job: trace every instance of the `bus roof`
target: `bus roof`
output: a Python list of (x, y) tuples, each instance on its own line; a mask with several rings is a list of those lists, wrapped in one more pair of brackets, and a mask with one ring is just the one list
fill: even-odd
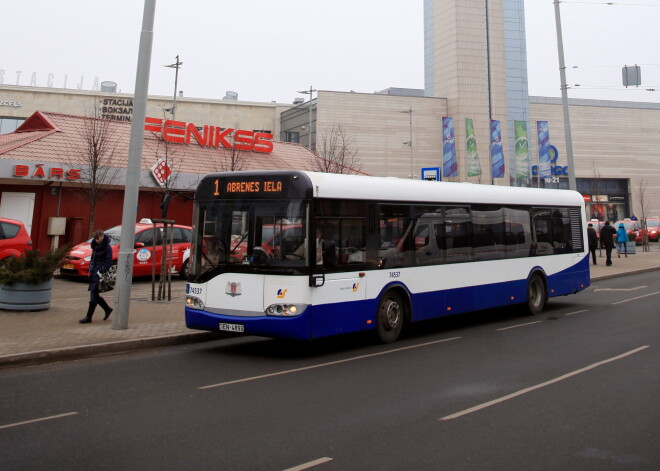
[(413, 180), (393, 177), (380, 177), (309, 172), (299, 172), (307, 175), (311, 181), (315, 197), (330, 198), (346, 198), (385, 201), (389, 200), (404, 201), (434, 201), (464, 203), (482, 203), (552, 205), (568, 205), (581, 206), (584, 201), (582, 195), (576, 191), (517, 187), (477, 184)]

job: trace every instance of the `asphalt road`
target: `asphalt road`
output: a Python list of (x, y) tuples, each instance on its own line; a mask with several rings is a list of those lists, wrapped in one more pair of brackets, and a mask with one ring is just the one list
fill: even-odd
[(201, 470), (541, 470), (660, 470), (660, 278), (655, 272), (597, 282), (582, 294), (552, 300), (543, 314), (531, 318), (514, 309), (500, 309), (419, 324), (400, 342), (381, 346), (369, 336), (357, 335), (306, 343), (245, 337), (55, 364), (0, 371), (0, 470), (172, 469)]

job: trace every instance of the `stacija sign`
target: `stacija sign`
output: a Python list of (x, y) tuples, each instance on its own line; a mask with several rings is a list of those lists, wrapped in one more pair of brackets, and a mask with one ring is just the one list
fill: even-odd
[(168, 120), (146, 117), (144, 130), (148, 131), (159, 132), (164, 140), (168, 142), (189, 144), (193, 138), (202, 146), (232, 148), (243, 151), (251, 151), (265, 153), (271, 153), (273, 149), (272, 133), (256, 132), (204, 125), (200, 131), (194, 123), (186, 123), (182, 121)]

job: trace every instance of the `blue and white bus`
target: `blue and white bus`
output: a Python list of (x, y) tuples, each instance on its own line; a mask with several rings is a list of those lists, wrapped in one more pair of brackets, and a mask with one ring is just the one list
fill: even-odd
[(577, 293), (590, 285), (590, 277), (583, 196), (574, 191), (537, 189), (293, 171), (253, 171), (210, 174), (199, 183), (194, 202), (193, 236), (185, 312), (187, 326), (192, 329), (237, 332), (259, 336), (308, 339), (373, 329), (384, 343), (395, 341), (407, 323), (438, 317), (520, 303), (533, 314), (541, 312), (549, 298)]

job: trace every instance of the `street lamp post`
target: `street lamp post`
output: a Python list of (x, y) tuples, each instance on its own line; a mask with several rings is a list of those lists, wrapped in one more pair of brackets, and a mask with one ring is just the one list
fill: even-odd
[(179, 69), (183, 62), (179, 61), (179, 55), (176, 56), (176, 61), (174, 64), (164, 65), (164, 67), (173, 68), (175, 69), (175, 82), (174, 89), (173, 104), (171, 109), (172, 115), (172, 120), (176, 119), (175, 118), (175, 110), (177, 94), (178, 82), (178, 73)]
[(299, 91), (297, 92), (300, 93), (305, 94), (309, 94), (310, 97), (309, 102), (309, 142), (308, 147), (311, 152), (312, 148), (312, 96), (313, 92), (317, 92), (318, 91), (311, 86), (310, 86), (309, 90)]
[(560, 76), (560, 82), (564, 123), (564, 127), (566, 146), (567, 163), (570, 170), (568, 178), (569, 189), (576, 191), (576, 183), (575, 170), (573, 156), (573, 152), (571, 128), (568, 102), (566, 77), (563, 46), (559, 1), (555, 0), (554, 5), (556, 25), (559, 64)]
[(412, 136), (413, 130), (412, 119), (412, 115), (414, 111), (410, 106), (408, 110), (399, 111), (402, 113), (406, 113), (409, 114), (409, 141), (404, 142), (404, 145), (410, 146), (410, 173), (409, 178), (412, 179), (414, 178), (413, 165), (413, 140)]

